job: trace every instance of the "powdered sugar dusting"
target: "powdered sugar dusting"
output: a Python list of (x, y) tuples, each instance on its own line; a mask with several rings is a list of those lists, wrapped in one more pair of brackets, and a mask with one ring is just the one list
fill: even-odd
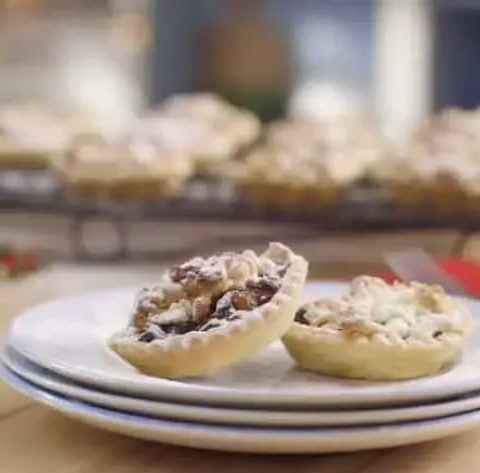
[(148, 342), (164, 338), (169, 335), (177, 335), (193, 331), (207, 331), (218, 328), (230, 322), (237, 320), (257, 307), (267, 303), (280, 288), (283, 276), (291, 261), (293, 254), (288, 248), (278, 243), (272, 243), (266, 252), (259, 257), (251, 249), (238, 253), (228, 252), (206, 258), (195, 257), (178, 266), (171, 267), (163, 276), (159, 283), (143, 289), (136, 300), (131, 323), (136, 329), (135, 335), (142, 341)]
[(415, 283), (408, 284), (398, 283), (390, 285), (378, 278), (362, 276), (352, 280), (348, 294), (336, 300), (321, 299), (305, 304), (297, 313), (297, 321), (331, 333), (335, 333), (347, 337), (364, 337), (395, 342), (402, 341), (413, 341), (430, 342), (443, 339), (452, 335), (464, 336), (468, 330), (468, 315), (465, 308), (457, 301), (445, 293), (441, 287)]

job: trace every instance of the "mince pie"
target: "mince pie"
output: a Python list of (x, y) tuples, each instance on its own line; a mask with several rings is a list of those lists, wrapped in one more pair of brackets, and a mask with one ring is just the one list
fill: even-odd
[(197, 169), (202, 170), (215, 165), (233, 157), (256, 140), (260, 134), (261, 124), (257, 117), (250, 112), (233, 106), (216, 95), (211, 93), (198, 93), (173, 96), (162, 103), (152, 112), (143, 119), (141, 125), (145, 128), (167, 147), (177, 150), (188, 155), (194, 163)]
[(56, 159), (58, 154), (64, 152), (73, 138), (80, 134), (88, 133), (99, 128), (99, 124), (91, 117), (79, 110), (62, 110), (36, 103), (13, 103), (0, 105), (0, 165), (5, 166), (35, 168), (48, 166)]
[(392, 380), (414, 378), (436, 373), (456, 360), (460, 353), (470, 328), (470, 316), (461, 303), (445, 293), (441, 287), (415, 283), (408, 284), (398, 283), (390, 285), (378, 278), (362, 276), (353, 280), (346, 295), (337, 299), (320, 299), (305, 304), (297, 311), (294, 324), (284, 336), (283, 341), (288, 351), (301, 367), (332, 376), (373, 380)]
[(480, 110), (471, 111), (455, 109), (446, 109), (435, 116), (415, 134), (399, 159), (391, 161), (378, 170), (378, 178), (391, 192), (393, 200), (401, 204), (418, 206), (419, 205), (427, 206), (441, 210), (451, 210), (470, 207), (477, 208), (480, 201)]
[(278, 120), (267, 128), (264, 141), (247, 154), (242, 164), (238, 169), (235, 181), (242, 195), (258, 204), (290, 208), (301, 207), (305, 205), (328, 204), (334, 202), (342, 192), (365, 178), (368, 174), (370, 169), (386, 152), (385, 143), (374, 130), (357, 120), (344, 118), (317, 120), (301, 118)]
[(184, 154), (177, 150), (167, 149), (152, 136), (137, 129), (132, 129), (114, 138), (106, 139), (99, 135), (85, 136), (73, 143), (70, 150), (57, 165), (57, 169), (74, 193), (91, 197), (104, 197), (128, 200), (147, 200), (173, 196), (179, 193), (193, 172), (191, 160)]
[(207, 258), (196, 257), (180, 265), (169, 269), (158, 283), (141, 291), (136, 301), (129, 326), (124, 331), (114, 335), (109, 342), (113, 350), (144, 373), (161, 377), (180, 377), (205, 375), (230, 365), (247, 357), (284, 334), (291, 324), (301, 295), (307, 271), (307, 262), (284, 245), (273, 242), (261, 256), (249, 250), (238, 253), (229, 252)]

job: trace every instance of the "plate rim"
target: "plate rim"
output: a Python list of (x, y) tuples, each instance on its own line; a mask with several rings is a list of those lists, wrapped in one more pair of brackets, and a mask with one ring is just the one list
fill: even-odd
[[(150, 400), (92, 389), (77, 384), (67, 379), (63, 380), (60, 376), (28, 360), (24, 359), (10, 347), (5, 347), (1, 353), (0, 358), (4, 366), (18, 376), (34, 385), (61, 395), (109, 408), (127, 410), (131, 409), (134, 413), (178, 419), (238, 425), (300, 426), (374, 425), (416, 420), (431, 419), (442, 416), (461, 413), (480, 408), (480, 391), (472, 393), (467, 397), (426, 404), (417, 404), (408, 406), (354, 409), (300, 410), (285, 410), (260, 408), (213, 406), (177, 403), (166, 400)], [(434, 410), (424, 416), (425, 408)], [(173, 408), (173, 413), (160, 412)], [(375, 417), (383, 411), (383, 418)], [(155, 412), (148, 412), (149, 408), (154, 408)], [(338, 418), (347, 418), (337, 423)]]
[(106, 408), (56, 395), (23, 380), (2, 366), (0, 370), (0, 377), (12, 387), (38, 402), (64, 414), (103, 429), (169, 444), (213, 450), (265, 453), (321, 453), (359, 450), (399, 446), (437, 439), (465, 431), (480, 424), (480, 408), (467, 413), (428, 420), (407, 422), (399, 424), (363, 427), (274, 428), (235, 426), (228, 426), (154, 418)]
[[(14, 334), (16, 325), (25, 317), (31, 317), (37, 310), (44, 310), (54, 304), (74, 303), (88, 297), (106, 297), (132, 291), (139, 286), (130, 286), (126, 288), (90, 291), (79, 295), (57, 298), (32, 307), (22, 312), (14, 319), (9, 328), (6, 342), (25, 358), (64, 377), (92, 386), (104, 388), (114, 392), (147, 397), (151, 399), (168, 399), (207, 404), (220, 403), (224, 405), (238, 405), (247, 404), (257, 406), (306, 406), (315, 407), (355, 405), (393, 405), (425, 400), (439, 400), (480, 389), (480, 377), (461, 382), (443, 381), (440, 386), (433, 383), (420, 389), (414, 387), (417, 380), (393, 382), (394, 389), (387, 388), (388, 383), (383, 384), (383, 393), (371, 388), (378, 383), (372, 382), (369, 387), (363, 387), (361, 394), (354, 394), (343, 391), (338, 393), (323, 393), (320, 400), (318, 392), (290, 393), (282, 392), (276, 393), (274, 401), (271, 397), (273, 392), (267, 390), (250, 392), (246, 389), (238, 389), (220, 386), (191, 384), (177, 380), (151, 377), (138, 373), (138, 377), (117, 374), (106, 376), (103, 370), (85, 368), (77, 365), (73, 367), (69, 364), (40, 353), (32, 352), (26, 347), (15, 344)], [(347, 282), (325, 279), (309, 280), (304, 287), (321, 285), (334, 287), (338, 289), (347, 287)], [(126, 363), (102, 341), (102, 348), (121, 363)], [(479, 301), (469, 300), (476, 305)]]

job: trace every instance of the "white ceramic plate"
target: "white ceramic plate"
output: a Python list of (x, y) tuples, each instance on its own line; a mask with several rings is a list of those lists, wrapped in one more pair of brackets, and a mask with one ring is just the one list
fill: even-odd
[[(432, 400), (480, 389), (480, 344), (473, 342), (480, 339), (480, 325), (476, 324), (471, 343), (467, 346), (462, 361), (445, 373), (412, 381), (392, 382), (370, 382), (336, 379), (297, 369), (279, 341), (261, 351), (256, 357), (225, 370), (217, 376), (185, 380), (160, 379), (140, 374), (109, 349), (105, 342), (110, 335), (126, 325), (136, 289), (88, 293), (75, 297), (58, 300), (27, 310), (14, 321), (10, 331), (8, 343), (25, 357), (68, 378), (110, 390), (144, 397), (208, 403), (240, 404), (244, 406), (256, 406), (288, 405), (297, 407), (335, 405), (395, 404), (423, 400)], [(345, 289), (345, 285), (337, 282), (317, 282), (306, 285), (307, 296), (336, 295)], [(480, 314), (480, 303), (471, 301), (470, 307)]]
[(124, 396), (88, 388), (71, 381), (30, 362), (8, 347), (1, 356), (5, 366), (16, 374), (37, 386), (62, 395), (101, 406), (130, 412), (180, 420), (226, 424), (268, 426), (291, 426), (295, 427), (316, 426), (348, 426), (382, 424), (411, 420), (428, 419), (480, 409), (480, 392), (464, 395), (446, 402), (416, 405), (407, 407), (376, 409), (310, 410), (311, 411), (285, 410), (242, 409), (202, 406), (148, 400)]
[(227, 426), (168, 420), (132, 414), (100, 407), (79, 401), (72, 400), (34, 386), (4, 368), (1, 373), (4, 380), (21, 392), (42, 403), (69, 416), (97, 427), (139, 438), (177, 445), (207, 449), (230, 451), (260, 453), (321, 453), (392, 447), (437, 439), (467, 430), (480, 424), (480, 411), (475, 411), (465, 414), (425, 421), (409, 422), (391, 425), (366, 427), (282, 428), (268, 428), (237, 426)]

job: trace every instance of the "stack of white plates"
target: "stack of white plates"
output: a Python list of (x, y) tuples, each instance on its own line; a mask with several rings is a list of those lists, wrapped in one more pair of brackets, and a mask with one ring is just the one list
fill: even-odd
[[(476, 344), (480, 330), (477, 325), (462, 359), (456, 366), (439, 375), (410, 381), (379, 383), (334, 379), (298, 370), (279, 342), (265, 349), (254, 358), (231, 368), (214, 377), (180, 380), (159, 379), (140, 374), (109, 350), (105, 342), (110, 334), (126, 326), (136, 289), (92, 293), (48, 303), (24, 312), (12, 324), (3, 354), (3, 377), (11, 385), (40, 402), (66, 414), (102, 428), (146, 439), (186, 446), (230, 451), (284, 453), (331, 452), (395, 446), (439, 438), (480, 425), (480, 344)], [(306, 285), (307, 295), (336, 295), (345, 288), (341, 283), (317, 282)], [(471, 301), (470, 306), (480, 314), (480, 303)]]

